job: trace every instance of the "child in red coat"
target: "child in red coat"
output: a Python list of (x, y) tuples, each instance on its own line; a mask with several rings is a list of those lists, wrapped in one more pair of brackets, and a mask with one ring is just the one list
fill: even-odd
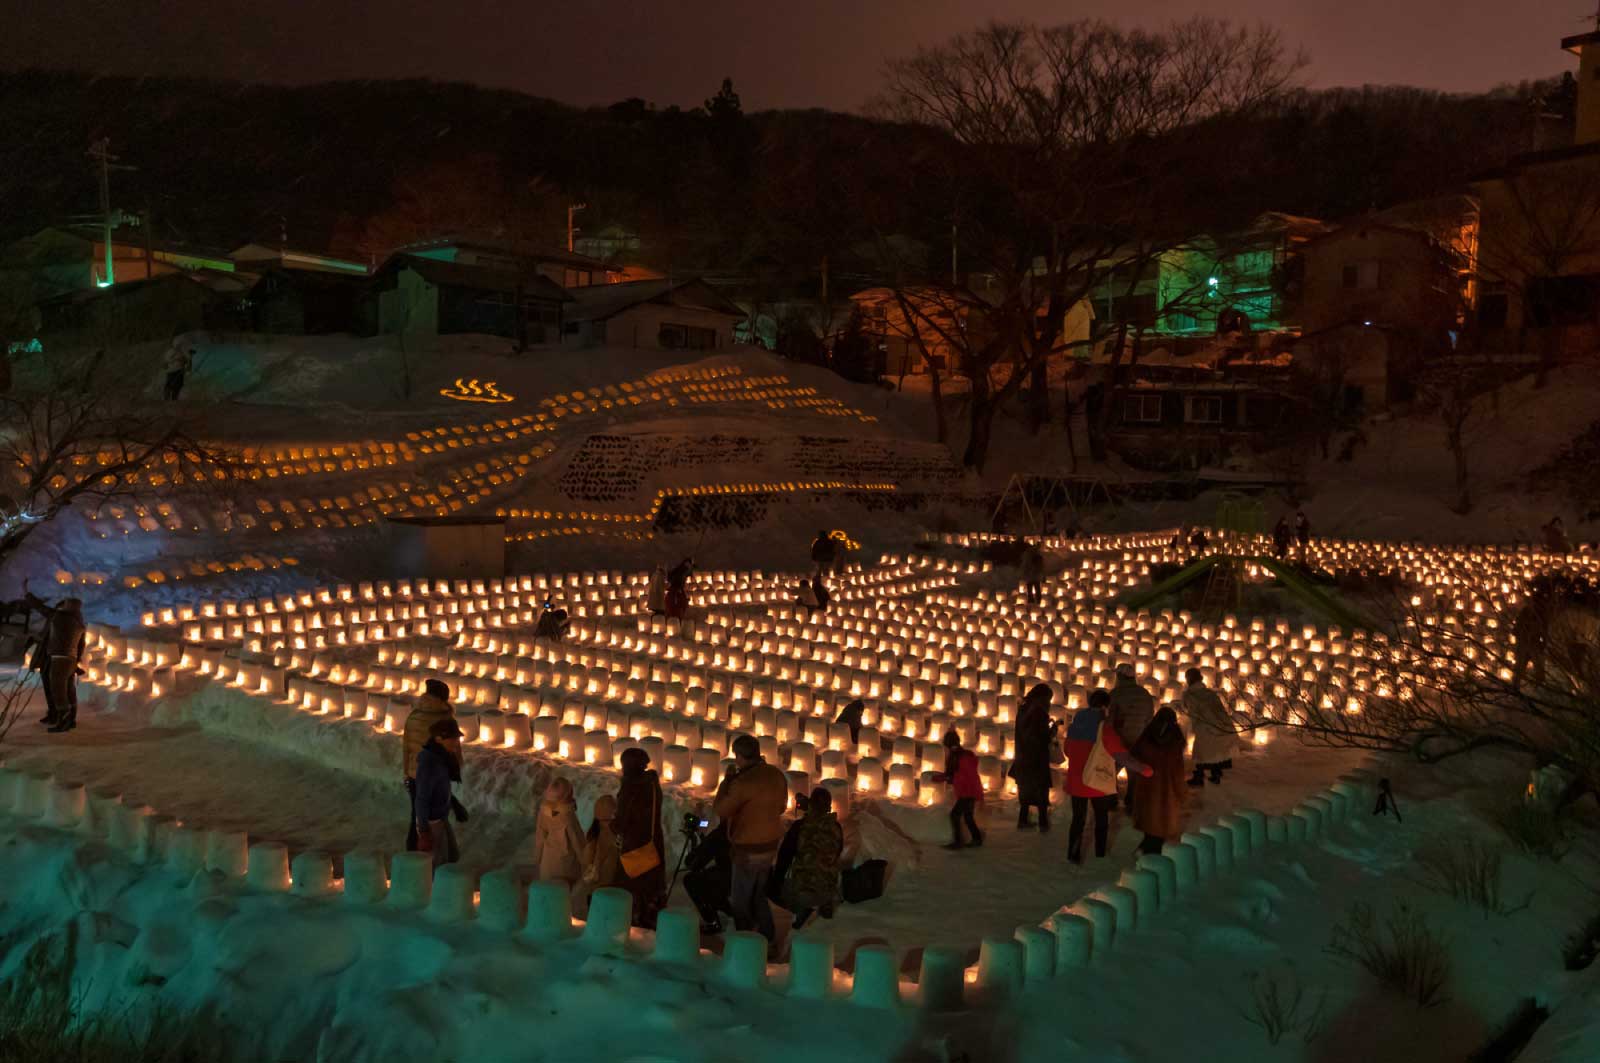
[[(962, 849), (969, 844), (973, 847), (982, 847), (983, 837), (976, 824), (974, 813), (975, 805), (984, 795), (983, 784), (978, 772), (978, 756), (962, 747), (958, 733), (952, 729), (943, 736), (943, 745), (947, 749), (945, 771), (933, 774), (934, 781), (950, 784), (957, 800), (950, 813), (953, 841), (944, 848), (955, 850)], [(970, 843), (963, 843), (961, 825), (964, 820), (971, 837)]]

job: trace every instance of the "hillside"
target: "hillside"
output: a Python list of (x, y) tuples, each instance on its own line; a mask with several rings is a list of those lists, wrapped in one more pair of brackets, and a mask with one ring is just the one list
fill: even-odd
[[(820, 253), (839, 252), (871, 234), (849, 192), (887, 178), (899, 190), (890, 212), (874, 224), (935, 239), (947, 229), (936, 186), (907, 188), (897, 176), (915, 160), (916, 131), (826, 110), (711, 117), (699, 110), (657, 109), (638, 99), (586, 110), (509, 91), (423, 81), (348, 82), (288, 87), (177, 79), (96, 77), (75, 72), (0, 73), (0, 107), (13, 134), (0, 139), (1, 241), (96, 209), (95, 176), (83, 150), (104, 135), (128, 167), (114, 177), (114, 206), (128, 211), (152, 210), (159, 236), (227, 247), (286, 234), (295, 246), (355, 251), (368, 220), (394, 208), (404, 180), (467, 160), (480, 168), (491, 208), (515, 208), (533, 239), (557, 240), (568, 201), (587, 201), (586, 229), (621, 223), (644, 235), (643, 256), (684, 268), (813, 265)], [(1530, 102), (1551, 90), (1544, 83), (1478, 96), (1454, 96), (1403, 87), (1304, 93), (1230, 134), (1236, 186), (1227, 191), (1252, 209), (1335, 217), (1439, 191), (1559, 131), (1538, 133)]]

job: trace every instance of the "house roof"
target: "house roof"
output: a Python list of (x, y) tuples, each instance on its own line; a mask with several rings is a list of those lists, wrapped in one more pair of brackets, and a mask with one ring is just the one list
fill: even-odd
[(1600, 44), (1600, 29), (1586, 33), (1568, 36), (1561, 40), (1561, 49), (1577, 54), (1586, 46), (1592, 44)]
[(76, 289), (42, 300), (37, 304), (42, 307), (73, 305), (104, 299), (114, 299), (132, 296), (150, 288), (165, 285), (190, 285), (207, 290), (211, 294), (224, 297), (241, 295), (257, 281), (256, 275), (207, 269), (193, 270), (160, 274), (153, 277), (119, 282), (111, 286)]
[(372, 274), (375, 281), (385, 282), (403, 268), (411, 270), (436, 286), (514, 293), (520, 289), (524, 295), (561, 302), (572, 302), (572, 297), (566, 290), (543, 275), (532, 272), (520, 274), (516, 271), (491, 267), (466, 265), (397, 252)]
[(1345, 224), (1303, 241), (1302, 248), (1350, 235), (1359, 235), (1368, 231), (1378, 231), (1400, 236), (1417, 241), (1430, 248), (1436, 242), (1430, 235), (1419, 229), (1372, 220), (1357, 220)]
[(275, 264), (284, 268), (306, 272), (317, 271), (359, 276), (365, 276), (368, 270), (363, 263), (322, 253), (291, 248), (278, 248), (258, 243), (248, 243), (230, 251), (228, 257), (236, 262), (245, 263)]
[(604, 320), (640, 304), (652, 302), (668, 305), (691, 306), (740, 318), (745, 317), (745, 313), (700, 278), (676, 282), (664, 279), (597, 285), (572, 289), (570, 295), (575, 304), (568, 317), (574, 320)]
[[(182, 257), (213, 259), (224, 262), (230, 261), (228, 253), (221, 249), (162, 239), (152, 236), (147, 244), (153, 252)], [(104, 233), (98, 226), (92, 229), (81, 229), (65, 225), (47, 226), (34, 235), (33, 239), (48, 234), (59, 234), (92, 245), (101, 241)], [(112, 230), (112, 243), (141, 250), (146, 246), (145, 234), (141, 229), (120, 227)]]
[(454, 235), (403, 245), (395, 253), (416, 253), (452, 247), (478, 250), (525, 259), (536, 262), (549, 262), (582, 269), (604, 271), (607, 265), (601, 260), (564, 249), (527, 241), (466, 235)]
[(370, 278), (364, 274), (346, 273), (330, 270), (296, 268), (270, 261), (262, 263), (250, 273), (240, 275), (251, 277), (254, 285), (271, 280), (284, 283), (297, 289), (330, 291), (362, 289), (366, 287)]

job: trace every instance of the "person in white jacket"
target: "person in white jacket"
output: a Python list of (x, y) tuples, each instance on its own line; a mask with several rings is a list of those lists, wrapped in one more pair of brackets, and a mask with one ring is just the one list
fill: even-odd
[(1231, 759), (1238, 745), (1237, 730), (1221, 698), (1204, 684), (1202, 672), (1191, 667), (1186, 673), (1187, 687), (1183, 696), (1183, 707), (1189, 719), (1193, 738), (1193, 774), (1187, 782), (1191, 788), (1205, 785), (1207, 772), (1213, 785), (1221, 784), (1224, 770), (1232, 766)]
[(579, 825), (573, 787), (567, 779), (558, 777), (549, 784), (541, 801), (534, 834), (533, 853), (539, 880), (564, 882), (570, 887), (576, 884), (583, 875), (586, 842)]

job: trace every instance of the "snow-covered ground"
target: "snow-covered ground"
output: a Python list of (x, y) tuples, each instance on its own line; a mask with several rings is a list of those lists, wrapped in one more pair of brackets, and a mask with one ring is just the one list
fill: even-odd
[[(883, 1011), (841, 999), (798, 999), (781, 991), (791, 972), (772, 966), (773, 988), (749, 988), (708, 954), (688, 964), (643, 963), (654, 943), (636, 932), (626, 956), (578, 942), (531, 944), (449, 915), (267, 893), (219, 872), (182, 872), (160, 857), (142, 865), (95, 843), (15, 814), (16, 772), (44, 773), (193, 828), (311, 853), (394, 852), (404, 829), (395, 737), (376, 719), (320, 713), (217, 684), (190, 671), (161, 674), (161, 695), (88, 687), (79, 730), (51, 737), (26, 718), (4, 739), (0, 802), (0, 979), (18, 972), (32, 943), (78, 934), (77, 980), (90, 1007), (216, 1009), (268, 1058), (699, 1059), (1463, 1059), (1528, 996), (1557, 1008), (1532, 1057), (1552, 1063), (1597, 1058), (1594, 1025), (1581, 1020), (1594, 975), (1561, 972), (1560, 941), (1595, 910), (1600, 854), (1583, 845), (1555, 864), (1505, 849), (1504, 896), (1528, 907), (1491, 916), (1426, 887), (1415, 855), (1466, 837), (1503, 847), (1491, 810), (1522, 793), (1527, 765), (1477, 756), (1432, 769), (1278, 740), (1243, 750), (1225, 784), (1197, 793), (1184, 814), (1188, 832), (1248, 809), (1281, 817), (1359, 768), (1394, 778), (1404, 822), (1358, 810), (1315, 843), (1267, 845), (1234, 873), (1187, 892), (1086, 969), (1064, 969), (1002, 1000), (996, 946), (1094, 892), (1112, 890), (1134, 866), (1138, 835), (1119, 812), (1108, 857), (1069, 865), (1063, 806), (1049, 835), (1014, 828), (1016, 804), (995, 787), (981, 814), (989, 836), (983, 849), (947, 853), (945, 806), (857, 794), (847, 828), (852, 856), (891, 860), (887, 895), (812, 924), (801, 948), (831, 947), (843, 995), (860, 958), (885, 942), (904, 978), (905, 1007)], [(69, 517), (40, 534), (14, 568), (83, 595), (92, 621), (153, 639), (189, 640), (178, 622), (142, 628), (141, 615), (401, 576), (378, 563), (377, 515), (316, 504), (382, 482), (419, 511), (455, 497), (470, 511), (508, 511), (513, 573), (638, 572), (689, 553), (771, 598), (700, 606), (735, 630), (791, 619), (784, 607), (817, 528), (843, 528), (862, 544), (859, 595), (833, 611), (862, 620), (861, 643), (904, 638), (891, 627), (942, 594), (1024, 625), (1008, 575), (928, 563), (896, 581), (942, 580), (918, 590), (868, 582), (900, 564), (874, 562), (933, 530), (984, 526), (987, 514), (971, 501), (1002, 486), (1010, 470), (1064, 466), (1060, 433), (1031, 437), (1003, 419), (989, 471), (964, 477), (932, 442), (926, 397), (848, 384), (825, 372), (745, 349), (691, 362), (633, 351), (552, 351), (512, 357), (499, 341), (469, 336), (416, 360), (411, 399), (404, 398), (396, 352), (376, 341), (283, 339), (207, 345), (187, 397), (230, 443), (284, 451), (279, 475), (253, 483), (228, 515), (176, 498), (173, 511)], [(1474, 446), (1480, 508), (1470, 519), (1450, 514), (1449, 456), (1431, 423), (1401, 419), (1372, 425), (1353, 462), (1316, 465), (1308, 511), (1321, 534), (1444, 542), (1528, 539), (1555, 504), (1521, 490), (1521, 480), (1600, 414), (1600, 384), (1581, 374), (1507, 390)], [(496, 739), (469, 750), (462, 869), (469, 877), (524, 865), (538, 797), (555, 773), (575, 779), (583, 819), (615, 775), (520, 746), (500, 749)], [(1445, 1003), (1426, 1009), (1384, 998), (1363, 971), (1325, 952), (1331, 932), (1357, 902), (1384, 913), (1405, 899), (1448, 937), (1453, 976)], [(604, 534), (671, 491), (821, 479), (857, 486), (891, 472), (898, 492), (934, 499), (904, 512), (874, 508), (840, 486), (799, 491), (743, 529), (690, 530), (627, 541)], [(1079, 561), (1114, 562), (1130, 548), (1113, 540), (1052, 555), (1061, 593), (1048, 615), (1085, 624), (1092, 604), (1148, 573), (1078, 570)], [(1252, 976), (1288, 983), (1292, 971), (1319, 1036), (1290, 1033), (1275, 1047), (1246, 1017)], [(916, 1006), (925, 956), (953, 956), (983, 982), (953, 1011)], [(1214, 518), (1215, 498), (1095, 514), (1090, 527), (1150, 530)], [(458, 379), (494, 382), (513, 402), (467, 405), (439, 395)], [(882, 655), (938, 662), (937, 627)], [(1062, 689), (1099, 682), (1103, 660), (1050, 675)], [(388, 442), (403, 459), (362, 469), (340, 464)], [(705, 793), (673, 785), (665, 819), (704, 803)], [(578, 460), (619, 436), (633, 465)], [(572, 645), (591, 655), (620, 645), (579, 637)], [(338, 661), (375, 661), (343, 646)]]

